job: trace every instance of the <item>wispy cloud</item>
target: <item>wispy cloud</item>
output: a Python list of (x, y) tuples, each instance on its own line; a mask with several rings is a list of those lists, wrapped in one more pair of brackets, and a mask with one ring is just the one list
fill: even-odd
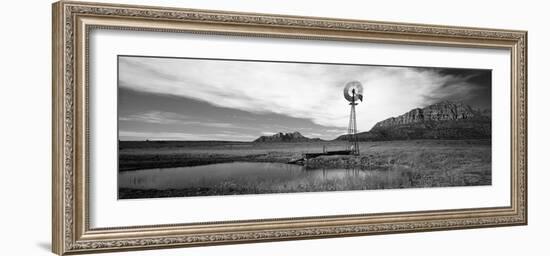
[(203, 117), (192, 117), (171, 112), (151, 111), (137, 114), (133, 114), (126, 116), (119, 116), (119, 121), (134, 121), (155, 124), (168, 124), (191, 125), (202, 126), (206, 127), (227, 128), (246, 128), (246, 127), (237, 125), (233, 123), (217, 122), (213, 120), (206, 119)]
[(127, 131), (119, 131), (119, 139), (122, 140), (196, 140), (211, 140), (248, 141), (255, 139), (256, 137), (247, 134), (233, 133), (203, 133), (205, 134), (197, 133), (171, 132), (147, 132)]
[(344, 129), (328, 129), (326, 130), (325, 131), (325, 132), (330, 133), (335, 133), (342, 134), (348, 131)]
[(189, 118), (183, 115), (171, 112), (149, 111), (149, 112), (127, 115), (129, 116), (119, 116), (119, 121), (135, 121), (148, 123), (159, 124), (167, 124), (180, 123)]
[[(327, 65), (312, 64), (202, 60), (182, 59), (121, 57), (119, 62), (120, 86), (144, 92), (179, 96), (206, 102), (216, 106), (241, 110), (254, 113), (275, 113), (297, 118), (308, 119), (319, 125), (345, 128), (348, 122), (349, 106), (342, 96), (342, 90), (345, 83), (351, 80), (359, 80), (365, 87), (364, 101), (357, 106), (358, 125), (360, 130), (368, 130), (378, 121), (401, 114), (413, 108), (420, 107), (439, 100), (451, 97), (458, 99), (469, 97), (476, 88), (475, 84), (469, 82), (469, 78), (454, 74), (443, 74), (434, 69), (395, 67)], [(194, 122), (183, 117), (162, 116), (168, 120), (179, 122)], [(163, 122), (159, 119), (155, 119), (154, 112), (152, 116), (140, 116), (149, 122)], [(210, 126), (229, 127), (235, 124), (210, 122)]]

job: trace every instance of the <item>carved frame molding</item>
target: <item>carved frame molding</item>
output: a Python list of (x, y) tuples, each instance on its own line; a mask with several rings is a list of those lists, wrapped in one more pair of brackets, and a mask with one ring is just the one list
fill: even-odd
[[(229, 12), (138, 6), (117, 5), (62, 1), (53, 4), (53, 121), (53, 251), (59, 254), (153, 248), (190, 246), (348, 236), (502, 226), (527, 224), (527, 31), (519, 31), (366, 21)], [(503, 207), (415, 212), (368, 214), (337, 216), (316, 216), (297, 218), (186, 224), (140, 227), (126, 227), (107, 229), (90, 229), (88, 222), (87, 165), (88, 116), (87, 101), (88, 35), (92, 29), (115, 29), (149, 31), (198, 33), (264, 37), (301, 38), (311, 40), (336, 40), (428, 45), (510, 49), (512, 57), (512, 120), (511, 207)]]

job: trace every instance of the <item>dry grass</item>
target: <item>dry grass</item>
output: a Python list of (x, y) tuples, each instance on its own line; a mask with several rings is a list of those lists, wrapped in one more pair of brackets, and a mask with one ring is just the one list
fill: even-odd
[[(368, 175), (338, 177), (324, 180), (302, 180), (298, 182), (287, 180), (262, 180), (230, 179), (217, 184), (197, 184), (195, 188), (182, 190), (145, 191), (121, 189), (120, 198), (146, 197), (218, 195), (327, 191), (429, 187), (491, 185), (491, 140), (417, 140), (411, 141), (366, 142), (360, 144), (361, 156), (325, 156), (308, 160), (307, 167), (313, 169), (349, 169), (361, 171)], [(330, 150), (338, 150), (346, 147), (344, 142), (317, 142), (313, 143), (240, 143), (236, 145), (211, 145), (207, 147), (200, 145), (173, 147), (120, 149), (121, 170), (199, 165), (203, 164), (240, 161), (285, 162), (305, 152), (321, 152), (323, 144)]]

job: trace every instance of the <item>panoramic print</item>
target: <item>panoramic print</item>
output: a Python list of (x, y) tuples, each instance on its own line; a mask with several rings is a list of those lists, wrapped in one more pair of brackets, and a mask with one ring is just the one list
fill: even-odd
[(118, 199), (206, 196), (415, 188), (491, 185), (491, 70), (429, 67), (382, 66), (332, 63), (315, 63), (244, 60), (154, 57), (142, 56), (118, 56)]

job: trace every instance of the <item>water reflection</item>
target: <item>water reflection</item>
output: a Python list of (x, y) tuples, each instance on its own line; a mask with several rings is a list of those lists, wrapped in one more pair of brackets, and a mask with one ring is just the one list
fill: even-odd
[(119, 188), (144, 189), (156, 189), (160, 190), (165, 189), (208, 188), (231, 184), (235, 184), (241, 186), (276, 186), (280, 187), (308, 185), (330, 181), (363, 178), (373, 175), (372, 171), (368, 171), (348, 169), (309, 169), (302, 166), (279, 163), (237, 162), (217, 164), (189, 167), (184, 167), (140, 170), (123, 172), (119, 173), (118, 180)]

